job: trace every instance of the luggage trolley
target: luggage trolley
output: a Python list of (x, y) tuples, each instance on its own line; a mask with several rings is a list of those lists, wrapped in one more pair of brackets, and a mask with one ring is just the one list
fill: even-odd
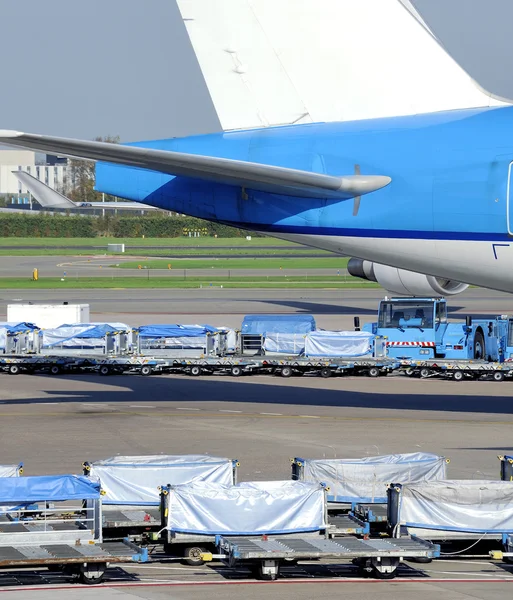
[(54, 570), (58, 569), (77, 577), (84, 583), (92, 584), (100, 583), (109, 564), (135, 561), (144, 563), (147, 559), (147, 550), (141, 549), (127, 540), (121, 543), (103, 544), (101, 519), (102, 507), (99, 483), (80, 476), (70, 475), (55, 476), (21, 477), (3, 477), (0, 481), (0, 567), (20, 567), (45, 566)]
[[(103, 506), (102, 519), (104, 535), (107, 539), (118, 539), (126, 535), (139, 542), (144, 543), (151, 541), (163, 542), (167, 552), (175, 555), (177, 550), (182, 550), (185, 557), (194, 552), (187, 544), (196, 540), (161, 539), (160, 531), (163, 527), (163, 517), (161, 511), (161, 488), (163, 480), (173, 485), (184, 484), (193, 481), (216, 481), (232, 485), (236, 484), (238, 461), (232, 459), (202, 455), (149, 455), (147, 456), (119, 456), (94, 462), (83, 462), (84, 475), (93, 480), (99, 479), (103, 494), (102, 502)], [(171, 546), (176, 543), (184, 544), (181, 546)]]

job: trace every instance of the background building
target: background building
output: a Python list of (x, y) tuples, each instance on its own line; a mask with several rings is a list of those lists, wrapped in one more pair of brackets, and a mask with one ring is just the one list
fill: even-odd
[(17, 171), (25, 171), (57, 191), (62, 192), (65, 188), (69, 175), (69, 168), (67, 162), (51, 157), (41, 156), (32, 151), (16, 150), (0, 150), (0, 194), (8, 203), (30, 203), (30, 195), (28, 191), (13, 173)]

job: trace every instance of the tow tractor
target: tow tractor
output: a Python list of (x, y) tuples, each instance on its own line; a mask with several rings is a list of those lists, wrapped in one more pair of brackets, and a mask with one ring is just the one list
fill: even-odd
[(364, 325), (364, 329), (378, 335), (385, 336), (389, 356), (400, 360), (409, 375), (419, 374), (423, 377), (434, 375), (448, 375), (457, 380), (470, 376), (477, 378), (485, 374), (498, 381), (513, 373), (513, 320), (504, 315), (488, 319), (473, 319), (470, 315), (463, 321), (449, 322), (447, 316), (447, 301), (443, 298), (386, 298), (380, 302), (377, 322)]

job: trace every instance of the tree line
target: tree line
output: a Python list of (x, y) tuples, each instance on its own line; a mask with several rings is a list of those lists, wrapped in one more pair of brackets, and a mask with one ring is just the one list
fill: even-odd
[(248, 235), (247, 231), (218, 223), (213, 223), (192, 217), (182, 216), (169, 216), (162, 214), (154, 214), (146, 216), (125, 216), (107, 215), (103, 217), (51, 214), (12, 214), (2, 213), (0, 217), (0, 237), (32, 237), (36, 238), (77, 237), (91, 238), (98, 237), (108, 237), (123, 238), (128, 237), (173, 238), (191, 235), (197, 232), (202, 236), (233, 237), (244, 237)]

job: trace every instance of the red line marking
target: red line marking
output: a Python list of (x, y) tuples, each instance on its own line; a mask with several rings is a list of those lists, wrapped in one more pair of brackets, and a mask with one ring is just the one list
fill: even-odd
[(76, 589), (87, 589), (93, 591), (100, 588), (147, 587), (199, 586), (220, 585), (275, 585), (328, 583), (333, 584), (377, 584), (386, 585), (392, 583), (452, 583), (513, 583), (513, 577), (493, 579), (468, 578), (464, 579), (458, 578), (414, 578), (403, 577), (391, 580), (386, 580), (353, 578), (327, 579), (323, 578), (313, 579), (285, 579), (274, 581), (242, 580), (202, 581), (148, 582), (132, 582), (106, 583), (93, 586), (76, 584), (65, 584), (58, 586), (52, 585), (8, 587), (0, 588), (0, 592), (27, 591), (52, 591)]

